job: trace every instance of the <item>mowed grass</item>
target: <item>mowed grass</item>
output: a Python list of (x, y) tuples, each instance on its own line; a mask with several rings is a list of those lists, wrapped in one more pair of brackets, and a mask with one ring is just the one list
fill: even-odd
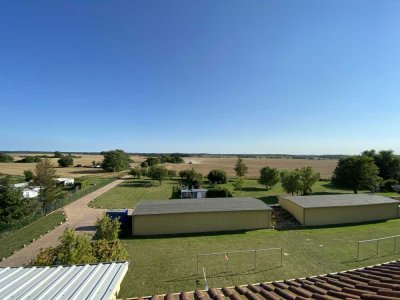
[[(145, 187), (146, 184), (151, 183), (151, 180), (141, 179), (131, 179), (125, 181), (121, 184), (97, 198), (91, 203), (91, 207), (100, 208), (133, 208), (142, 200), (165, 200), (173, 198), (173, 188), (178, 182), (178, 180), (166, 180), (160, 185), (156, 181), (152, 187)], [(235, 190), (233, 186), (234, 181), (232, 178), (228, 183), (221, 185), (228, 188), (232, 193), (234, 197), (254, 197), (264, 201), (267, 205), (277, 203), (277, 195), (285, 194), (280, 184), (276, 185), (273, 189), (267, 191), (264, 185), (259, 184), (257, 180), (253, 179), (246, 179), (244, 187), (240, 190)], [(353, 191), (335, 188), (329, 181), (320, 181), (314, 185), (313, 190), (315, 194), (329, 193), (333, 194), (338, 193), (350, 193)], [(204, 189), (209, 187), (207, 183), (203, 185)]]
[(23, 228), (15, 232), (10, 235), (0, 239), (0, 258), (11, 256), (14, 251), (22, 248), (24, 244), (27, 245), (31, 243), (33, 239), (38, 239), (40, 235), (44, 235), (48, 231), (53, 229), (61, 223), (59, 222), (63, 222), (65, 218), (61, 211), (56, 211), (43, 217)]
[(161, 185), (157, 182), (152, 187), (146, 187), (146, 184), (151, 183), (151, 180), (139, 179), (132, 179), (130, 180), (126, 180), (114, 188), (100, 196), (90, 203), (90, 206), (96, 208), (133, 208), (142, 200), (151, 200), (170, 199), (173, 195), (173, 188), (178, 181), (170, 180), (163, 181)]
[(221, 255), (201, 259), (199, 264), (201, 273), (204, 266), (208, 280), (208, 284), (212, 287), (218, 287), (300, 277), (345, 270), (393, 260), (398, 258), (400, 254), (393, 251), (393, 239), (380, 243), (380, 253), (375, 255), (375, 243), (364, 245), (361, 249), (360, 259), (356, 261), (357, 245), (355, 241), (395, 235), (399, 234), (400, 219), (361, 225), (279, 231), (272, 229), (226, 234), (217, 234), (159, 238), (129, 239), (121, 240), (129, 253), (130, 264), (128, 272), (121, 286), (120, 298), (193, 290), (197, 288), (196, 280), (199, 280), (199, 288), (204, 289), (203, 275), (196, 271), (197, 254), (201, 253), (222, 252), (266, 248), (283, 247), (283, 266), (280, 267), (280, 251), (261, 252), (257, 253), (257, 271), (253, 270), (254, 258), (253, 254), (244, 254), (228, 255), (228, 261)]

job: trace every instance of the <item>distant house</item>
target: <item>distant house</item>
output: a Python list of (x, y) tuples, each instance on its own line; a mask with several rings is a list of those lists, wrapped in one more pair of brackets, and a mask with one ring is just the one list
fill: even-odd
[(25, 198), (33, 198), (38, 197), (40, 189), (40, 187), (29, 187), (29, 182), (25, 182), (21, 183), (13, 184), (14, 189), (18, 189), (22, 190), (23, 196)]
[(74, 185), (74, 179), (72, 178), (55, 178), (55, 181), (59, 184), (63, 184), (64, 186), (73, 185)]
[(187, 198), (206, 198), (206, 194), (208, 190), (204, 189), (182, 189), (181, 192), (181, 197), (182, 199)]
[(22, 182), (24, 183), (19, 183), (13, 184), (13, 187), (17, 189), (17, 188), (20, 189), (26, 188), (29, 184), (29, 182)]
[(23, 196), (25, 198), (35, 198), (39, 196), (40, 188), (41, 187), (32, 187), (28, 188), (28, 187), (22, 190)]

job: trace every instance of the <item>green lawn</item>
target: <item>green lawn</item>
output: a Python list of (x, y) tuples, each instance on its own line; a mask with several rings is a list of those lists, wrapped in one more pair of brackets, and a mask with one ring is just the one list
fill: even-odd
[[(151, 183), (151, 180), (141, 179), (131, 179), (123, 182), (123, 183), (97, 198), (91, 203), (91, 206), (97, 208), (134, 208), (139, 201), (144, 200), (152, 200), (169, 199), (173, 198), (173, 186), (177, 185), (177, 180), (170, 180), (164, 181), (160, 186), (157, 182), (151, 187), (145, 187), (146, 184)], [(254, 179), (245, 179), (245, 185), (241, 191), (234, 190), (233, 184), (234, 180), (231, 180), (226, 184), (221, 185), (226, 187), (232, 192), (234, 197), (255, 197), (269, 204), (277, 203), (277, 195), (286, 194), (282, 189), (280, 184), (278, 184), (272, 189), (268, 191)], [(330, 182), (320, 181), (314, 185), (313, 190), (315, 194), (330, 193), (352, 193), (352, 190), (336, 189)], [(208, 185), (206, 182), (203, 187), (208, 189)]]
[(100, 208), (133, 208), (142, 200), (149, 200), (170, 199), (173, 195), (173, 186), (175, 186), (177, 182), (173, 180), (164, 181), (160, 186), (157, 182), (151, 187), (146, 187), (146, 184), (151, 183), (151, 180), (135, 179), (126, 180), (116, 187), (97, 198), (90, 204), (91, 207)]
[(27, 245), (31, 243), (33, 239), (37, 239), (41, 234), (45, 234), (48, 230), (52, 230), (56, 226), (60, 225), (60, 222), (64, 221), (64, 217), (60, 211), (56, 211), (46, 216), (41, 218), (25, 227), (1, 239), (0, 240), (0, 258), (7, 257), (11, 255), (13, 251), (18, 250), (22, 248), (24, 244)]
[[(399, 234), (400, 219), (383, 222), (360, 225), (279, 231), (273, 229), (261, 230), (230, 234), (216, 234), (180, 237), (129, 239), (123, 240), (123, 244), (128, 250), (131, 263), (127, 274), (122, 284), (120, 298), (196, 289), (196, 279), (200, 279), (200, 288), (204, 288), (202, 277), (196, 270), (196, 254), (205, 253), (279, 247), (283, 247), (283, 267), (279, 267), (279, 252), (259, 253), (257, 260), (257, 271), (253, 272), (253, 254), (228, 255), (229, 265), (223, 256), (215, 257), (201, 260), (199, 268), (205, 267), (210, 287), (217, 287), (307, 276), (349, 269), (399, 259), (399, 253), (393, 253), (393, 240), (380, 242), (381, 252), (375, 256), (375, 244), (370, 244), (361, 248), (361, 260), (355, 260), (357, 240), (369, 239)], [(400, 252), (400, 242), (398, 248)]]
[[(200, 280), (200, 288), (204, 288), (203, 277), (196, 272), (196, 254), (205, 253), (279, 247), (284, 248), (283, 267), (279, 267), (279, 252), (275, 251), (258, 253), (256, 273), (253, 269), (254, 254), (229, 255), (229, 265), (222, 255), (200, 262), (200, 267), (205, 266), (210, 285), (216, 287), (306, 276), (354, 268), (396, 259), (400, 256), (393, 252), (393, 241), (381, 242), (382, 252), (374, 257), (375, 244), (371, 244), (361, 250), (361, 260), (355, 261), (356, 241), (399, 234), (400, 219), (383, 222), (360, 225), (278, 231), (271, 229), (237, 233), (155, 238), (131, 239), (123, 239), (122, 242), (129, 252), (130, 268), (123, 282), (120, 298), (197, 289), (196, 280)], [(153, 187), (144, 187), (150, 180), (135, 179), (128, 180), (99, 197), (92, 203), (92, 207), (111, 208), (133, 208), (140, 200), (169, 199), (173, 198), (173, 188), (177, 182), (173, 180), (166, 181), (161, 184), (155, 183)], [(267, 203), (276, 203), (278, 195), (285, 194), (279, 184), (269, 191), (255, 180), (246, 180), (244, 188), (240, 191), (233, 191), (233, 180), (224, 185), (230, 189), (236, 197), (255, 197)], [(336, 189), (330, 182), (320, 181), (313, 188), (314, 194), (352, 193), (351, 190)], [(394, 196), (399, 194), (382, 193), (386, 196)]]

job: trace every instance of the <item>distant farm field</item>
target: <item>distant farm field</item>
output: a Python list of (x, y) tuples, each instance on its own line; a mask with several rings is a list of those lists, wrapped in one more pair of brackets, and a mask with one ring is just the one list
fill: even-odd
[[(302, 159), (264, 158), (245, 158), (243, 159), (248, 168), (248, 172), (246, 175), (247, 178), (259, 178), (259, 170), (265, 166), (276, 168), (280, 170), (291, 170), (307, 166), (311, 166), (315, 171), (320, 173), (321, 177), (322, 178), (330, 179), (337, 164), (337, 160), (324, 160)], [(193, 168), (200, 172), (205, 176), (206, 176), (209, 171), (213, 169), (221, 169), (227, 172), (229, 177), (235, 177), (234, 167), (237, 159), (236, 157), (218, 158), (188, 157), (184, 158), (185, 163), (179, 164), (166, 164), (167, 167), (178, 171), (184, 169)]]
[[(82, 156), (78, 158), (74, 158), (74, 167), (60, 168), (58, 166), (58, 158), (50, 158), (51, 162), (56, 166), (57, 175), (61, 177), (69, 177), (73, 178), (85, 176), (94, 176), (111, 177), (116, 175), (113, 173), (105, 173), (102, 169), (96, 168), (90, 168), (93, 161), (97, 162), (101, 162), (104, 156), (100, 155), (74, 154), (77, 156)], [(12, 163), (0, 163), (0, 174), (15, 175), (23, 175), (24, 170), (34, 170), (37, 163), (20, 163), (14, 162)], [(19, 160), (26, 156), (44, 155), (40, 153), (32, 154), (26, 154), (16, 153), (12, 155), (15, 161)], [(130, 157), (136, 162), (144, 161), (144, 157), (135, 157)], [(83, 167), (75, 167), (80, 164)], [(48, 154), (46, 155), (52, 156), (52, 154)]]
[[(315, 171), (320, 173), (321, 178), (329, 179), (332, 175), (333, 171), (337, 164), (337, 160), (298, 159), (272, 158), (243, 158), (248, 168), (247, 178), (258, 178), (260, 169), (265, 166), (277, 168), (280, 170), (291, 170), (307, 166), (313, 167)], [(206, 157), (184, 157), (185, 163), (177, 164), (168, 163), (164, 165), (168, 168), (179, 171), (181, 170), (193, 168), (200, 172), (205, 176), (211, 169), (221, 169), (226, 171), (229, 177), (234, 177), (235, 173), (233, 169), (237, 158), (233, 157), (214, 158)], [(114, 176), (114, 173), (105, 173), (100, 169), (84, 167), (92, 165), (92, 161), (101, 162), (103, 158), (103, 155), (75, 154), (82, 157), (74, 159), (74, 166), (81, 165), (82, 167), (57, 168), (57, 174), (61, 177), (72, 177), (91, 176), (95, 175), (99, 176)], [(23, 175), (24, 170), (33, 170), (35, 167), (35, 163), (17, 163), (0, 163), (0, 174), (17, 175)], [(27, 156), (40, 155), (40, 153), (34, 154), (28, 154), (16, 153), (12, 155), (15, 161)], [(135, 162), (131, 165), (134, 166), (145, 160), (145, 157), (139, 156), (131, 156), (131, 159)], [(57, 158), (50, 158), (55, 166), (58, 166)], [(50, 156), (53, 154), (46, 154)]]

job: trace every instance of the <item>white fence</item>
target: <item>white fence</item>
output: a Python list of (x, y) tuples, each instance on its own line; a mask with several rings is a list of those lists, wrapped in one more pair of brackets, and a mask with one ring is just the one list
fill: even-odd
[(397, 250), (397, 238), (400, 238), (400, 235), (394, 235), (396, 236), (391, 236), (380, 238), (365, 240), (357, 241), (357, 259), (359, 259), (360, 255), (360, 247), (362, 244), (376, 242), (376, 251), (375, 255), (378, 255), (379, 251), (379, 249), (380, 241), (387, 240), (393, 240), (393, 252), (396, 252)]
[(283, 249), (281, 248), (267, 248), (265, 249), (255, 249), (239, 251), (224, 252), (212, 253), (201, 254), (197, 254), (197, 273), (200, 273), (201, 270), (199, 269), (200, 265), (200, 260), (202, 257), (215, 256), (222, 256), (226, 259), (227, 263), (231, 254), (239, 254), (244, 253), (242, 254), (249, 253), (253, 253), (253, 268), (255, 272), (257, 269), (257, 254), (261, 252), (278, 251), (280, 252), (280, 267), (282, 267), (283, 263)]

